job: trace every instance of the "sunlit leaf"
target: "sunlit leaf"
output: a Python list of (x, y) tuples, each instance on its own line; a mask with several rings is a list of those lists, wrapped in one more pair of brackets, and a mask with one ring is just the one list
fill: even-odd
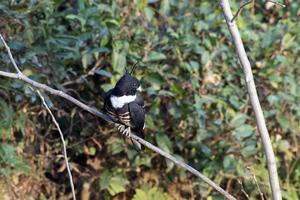
[(162, 53), (154, 51), (151, 51), (148, 55), (146, 59), (145, 58), (144, 62), (149, 62), (158, 61), (166, 59), (166, 56)]

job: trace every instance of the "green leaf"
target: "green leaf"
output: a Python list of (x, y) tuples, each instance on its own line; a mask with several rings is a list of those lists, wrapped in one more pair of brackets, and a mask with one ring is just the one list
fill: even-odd
[[(299, 197), (299, 187), (297, 190), (293, 185), (289, 184), (288, 185), (287, 190), (283, 190), (282, 193), (282, 194), (284, 198), (284, 199), (291, 200), (295, 200), (299, 199), (300, 195)], [(298, 189), (298, 193), (297, 191)]]
[(148, 200), (148, 196), (146, 192), (147, 191), (144, 191), (140, 189), (136, 189), (136, 192), (132, 200)]
[(246, 158), (252, 155), (255, 155), (257, 153), (256, 142), (257, 141), (250, 141), (249, 143), (245, 144), (241, 151), (241, 154)]
[(151, 168), (152, 164), (151, 166), (151, 157), (147, 156), (137, 156), (134, 160), (134, 166), (139, 166), (143, 165)]
[(90, 54), (84, 53), (82, 56), (82, 60), (81, 58), (83, 68), (86, 69), (87, 69), (88, 66), (93, 62), (93, 58), (92, 54)]
[(95, 147), (89, 147), (89, 154), (93, 156), (96, 154), (97, 150)]
[(109, 72), (105, 70), (100, 69), (96, 69), (98, 70), (94, 70), (96, 71), (93, 73), (104, 76), (105, 77), (111, 78), (112, 76), (113, 75)]
[(120, 176), (115, 176), (110, 179), (109, 187), (107, 188), (110, 194), (113, 196), (119, 193), (127, 191), (126, 190), (125, 188), (126, 184), (128, 184), (128, 180), (127, 180)]
[(172, 143), (168, 137), (167, 134), (161, 133), (159, 133), (155, 135), (156, 141), (156, 142), (160, 148), (169, 153), (172, 152)]
[(239, 127), (243, 125), (246, 121), (247, 117), (247, 115), (240, 113), (238, 113), (231, 121), (231, 123), (230, 121), (231, 126), (235, 127)]
[(264, 48), (268, 47), (277, 40), (275, 39), (279, 39), (281, 30), (277, 28), (273, 27), (269, 29), (264, 33), (262, 40), (262, 48)]
[(284, 128), (288, 128), (286, 129), (290, 128), (290, 122), (288, 117), (281, 115), (278, 117), (278, 121), (281, 127)]
[(145, 7), (144, 10), (145, 15), (147, 20), (150, 22), (153, 18), (155, 14), (153, 10), (149, 7)]
[(162, 53), (157, 52), (155, 51), (151, 51), (148, 55), (146, 59), (142, 60), (145, 62), (149, 62), (158, 61), (166, 59), (166, 56)]
[(95, 48), (86, 52), (89, 54), (100, 53), (108, 53), (111, 51), (107, 48), (105, 47), (101, 47), (99, 48)]
[[(4, 143), (0, 143), (0, 164), (5, 165), (3, 166), (7, 165), (14, 168), (16, 170), (20, 170), (24, 172), (25, 173), (29, 173), (31, 172), (31, 168), (22, 161), (19, 161), (22, 159), (15, 155), (16, 148), (14, 146)], [(0, 174), (3, 172), (4, 174), (9, 175), (9, 171), (4, 169), (3, 170)]]
[(153, 94), (154, 93), (156, 93), (155, 91), (160, 90), (162, 85), (164, 81), (164, 79), (158, 72), (154, 72), (149, 74), (148, 75), (148, 76), (144, 78), (144, 81), (148, 82), (151, 86), (152, 87), (147, 88), (147, 91), (152, 91), (154, 90)]
[(124, 149), (124, 141), (118, 138), (114, 138), (108, 143), (110, 143), (109, 148), (109, 152), (113, 155), (115, 155), (123, 151)]
[(78, 20), (80, 23), (82, 28), (83, 28), (86, 22), (86, 20), (82, 17), (77, 15), (71, 14), (70, 14), (66, 16), (66, 19), (74, 20)]
[(231, 171), (235, 171), (237, 163), (236, 160), (235, 160), (233, 155), (228, 155), (224, 157), (223, 162), (223, 166), (224, 170), (228, 172)]
[(113, 175), (108, 169), (105, 169), (102, 173), (100, 177), (100, 179), (99, 184), (101, 189), (107, 189), (110, 183), (110, 181)]
[(242, 139), (253, 135), (254, 131), (253, 133), (253, 127), (249, 125), (243, 125), (239, 127), (234, 130), (233, 134), (238, 140), (242, 140)]
[(151, 188), (145, 187), (146, 188), (136, 189), (135, 193), (136, 192), (132, 200), (172, 200), (172, 197), (167, 194), (162, 192), (156, 187)]
[(113, 196), (119, 193), (126, 191), (125, 186), (130, 182), (119, 172), (115, 170), (117, 169), (110, 169), (112, 170), (105, 169), (102, 173), (101, 175), (99, 184), (101, 189), (107, 189), (110, 194), (111, 195)]
[(123, 74), (125, 72), (126, 62), (127, 62), (126, 59), (126, 53), (124, 52), (120, 52), (116, 50), (114, 50), (113, 53), (112, 57), (112, 61), (113, 69), (119, 73), (119, 74)]
[(163, 15), (168, 15), (170, 11), (170, 0), (161, 0), (160, 7), (160, 13)]

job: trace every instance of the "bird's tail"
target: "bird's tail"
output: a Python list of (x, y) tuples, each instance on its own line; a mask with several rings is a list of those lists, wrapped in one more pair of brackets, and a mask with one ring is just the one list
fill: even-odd
[[(140, 152), (144, 150), (145, 149), (144, 146), (137, 141), (133, 139), (131, 139), (132, 143), (133, 143), (133, 147), (134, 147), (136, 151)], [(143, 139), (144, 139), (144, 135), (143, 131), (140, 131), (132, 130), (133, 133)]]

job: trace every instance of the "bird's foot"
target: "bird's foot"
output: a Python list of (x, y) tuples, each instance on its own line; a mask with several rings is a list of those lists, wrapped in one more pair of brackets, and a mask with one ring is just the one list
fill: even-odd
[(115, 127), (121, 132), (123, 132), (125, 130), (125, 126), (121, 124), (115, 124)]
[(126, 126), (121, 124), (115, 124), (115, 126), (121, 134), (127, 137), (130, 137), (131, 135), (131, 128), (129, 127), (126, 128)]
[(132, 128), (128, 127), (127, 128), (123, 130), (122, 134), (126, 136), (126, 137), (130, 137), (131, 135), (131, 129)]

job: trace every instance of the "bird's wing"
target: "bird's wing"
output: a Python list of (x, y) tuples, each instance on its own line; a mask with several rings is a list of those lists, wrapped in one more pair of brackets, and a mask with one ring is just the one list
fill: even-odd
[[(133, 102), (128, 104), (131, 119), (132, 127), (131, 131), (141, 138), (144, 138), (143, 128), (144, 128), (145, 117), (145, 113), (144, 108), (135, 102)], [(139, 143), (139, 142), (132, 139), (131, 140), (135, 149), (139, 152), (143, 150), (144, 150), (144, 146)]]
[(144, 100), (141, 94), (142, 93), (137, 92), (135, 102), (136, 103), (142, 107), (144, 107)]
[(132, 127), (137, 129), (138, 131), (142, 131), (144, 127), (145, 117), (145, 113), (144, 108), (135, 102), (131, 102), (133, 103), (129, 103), (129, 109), (131, 120), (133, 126)]

